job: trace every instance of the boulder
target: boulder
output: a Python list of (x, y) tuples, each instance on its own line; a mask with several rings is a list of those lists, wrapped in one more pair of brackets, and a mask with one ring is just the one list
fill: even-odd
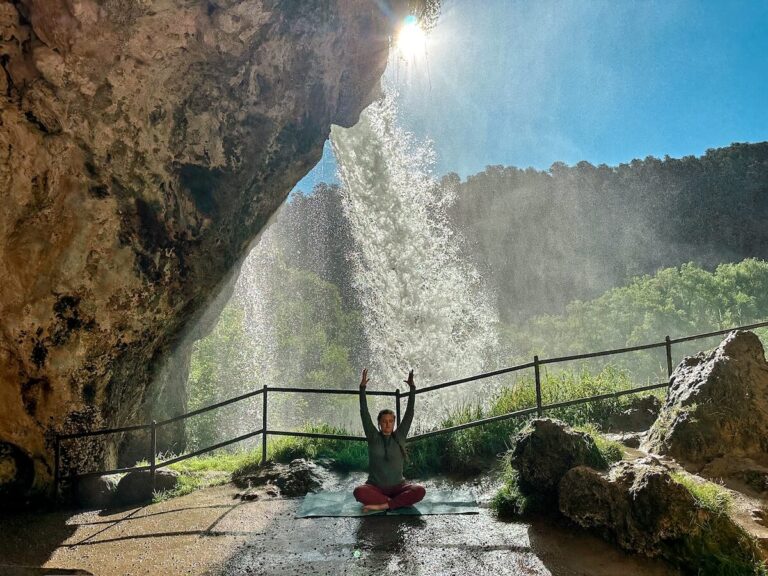
[(532, 420), (527, 427), (518, 434), (514, 441), (514, 446), (509, 455), (511, 466), (517, 470), (520, 489), (525, 493), (540, 493), (555, 497), (558, 484), (567, 471), (576, 466), (585, 465), (603, 469), (607, 468), (607, 464), (589, 435), (572, 429), (565, 423), (547, 418)]
[(647, 452), (668, 455), (691, 468), (698, 470), (707, 463), (726, 455), (753, 458), (762, 462), (768, 452), (768, 367), (760, 341), (754, 333), (746, 331), (736, 331), (729, 334), (714, 351), (685, 358), (672, 374), (666, 399), (660, 413), (641, 446)]
[(659, 413), (661, 406), (661, 402), (654, 394), (645, 396), (632, 398), (628, 407), (621, 412), (610, 416), (608, 423), (608, 430), (613, 431), (639, 432), (648, 430), (655, 421)]
[(107, 475), (81, 478), (77, 481), (76, 494), (77, 502), (80, 507), (90, 509), (103, 509), (109, 507), (114, 501), (117, 488), (120, 479), (119, 475)]
[(253, 472), (236, 478), (236, 482), (240, 485), (260, 486), (266, 484), (277, 486), (282, 494), (289, 497), (302, 496), (320, 487), (327, 476), (327, 472), (312, 462), (302, 459), (296, 459), (287, 464), (269, 462), (264, 466), (260, 467)]
[(725, 514), (719, 514), (701, 506), (687, 488), (673, 479), (671, 470), (654, 457), (648, 457), (630, 462), (623, 461), (613, 466), (606, 474), (584, 466), (574, 467), (562, 479), (559, 486), (559, 511), (579, 526), (593, 529), (626, 550), (653, 557), (660, 556), (680, 566), (688, 573), (709, 573), (725, 556), (735, 565), (750, 566), (759, 555), (757, 545)]
[(160, 492), (173, 490), (178, 485), (179, 474), (173, 470), (161, 469), (156, 471), (154, 490), (153, 489), (151, 475), (148, 470), (130, 472), (124, 476), (118, 483), (115, 496), (115, 502), (122, 505), (129, 505), (146, 502), (151, 500), (153, 496), (153, 492)]
[(652, 556), (658, 555), (661, 549), (660, 543), (665, 540), (680, 538), (704, 520), (696, 506), (694, 498), (686, 488), (673, 480), (668, 469), (655, 458), (648, 457), (631, 462), (621, 462), (611, 468), (609, 473), (602, 473), (584, 466), (574, 468), (564, 475), (559, 486), (559, 508), (561, 513), (582, 527), (595, 528), (609, 539), (618, 543), (622, 548)]

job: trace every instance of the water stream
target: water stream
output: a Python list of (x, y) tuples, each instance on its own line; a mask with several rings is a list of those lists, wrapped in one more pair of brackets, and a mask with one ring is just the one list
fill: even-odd
[[(363, 309), (365, 330), (373, 360), (371, 380), (386, 386), (403, 388), (402, 379), (412, 367), (421, 386), (475, 374), (486, 365), (486, 354), (496, 346), (495, 313), (483, 294), (481, 278), (471, 264), (459, 258), (459, 238), (448, 226), (446, 211), (453, 199), (452, 189), (439, 185), (433, 174), (435, 158), (430, 141), (419, 141), (398, 123), (397, 93), (389, 88), (383, 97), (368, 108), (354, 127), (346, 129), (334, 127), (331, 140), (339, 167), (344, 213), (350, 225), (356, 249), (353, 256), (354, 281)], [(455, 392), (442, 396), (438, 403), (443, 406), (460, 400)]]

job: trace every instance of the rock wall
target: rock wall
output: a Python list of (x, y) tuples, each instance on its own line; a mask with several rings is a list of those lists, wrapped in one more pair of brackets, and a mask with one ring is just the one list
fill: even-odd
[[(11, 497), (27, 488), (30, 466), (36, 488), (48, 486), (52, 475), (52, 434), (134, 423), (155, 371), (189, 322), (217, 295), (257, 234), (294, 185), (318, 160), (332, 123), (350, 126), (375, 95), (386, 62), (393, 18), (404, 8), (379, 1), (337, 0), (0, 0), (0, 304), (0, 496)], [(114, 462), (116, 439), (86, 445), (66, 464), (84, 466)]]

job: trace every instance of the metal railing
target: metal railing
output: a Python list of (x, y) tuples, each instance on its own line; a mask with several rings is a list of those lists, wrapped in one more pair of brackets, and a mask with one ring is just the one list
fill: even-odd
[[(57, 495), (62, 480), (149, 470), (154, 488), (156, 470), (227, 446), (260, 435), (262, 436), (262, 462), (267, 462), (267, 439), (269, 435), (317, 438), (352, 441), (366, 441), (365, 436), (359, 436), (273, 430), (268, 430), (268, 394), (275, 393), (326, 394), (337, 395), (359, 395), (357, 390), (274, 387), (264, 386), (260, 389), (202, 408), (171, 418), (146, 424), (78, 433), (56, 435), (55, 440), (54, 484)], [(409, 442), (509, 419), (535, 414), (540, 417), (545, 411), (652, 390), (668, 386), (667, 381), (604, 394), (543, 405), (540, 368), (545, 365), (627, 353), (664, 347), (666, 352), (667, 373), (670, 377), (673, 371), (672, 356), (672, 345), (679, 343), (726, 334), (736, 330), (746, 330), (768, 326), (768, 321), (673, 339), (668, 336), (661, 342), (589, 353), (542, 359), (537, 356), (531, 362), (416, 389), (415, 394), (423, 394), (469, 382), (533, 368), (536, 397), (536, 406), (412, 436)], [(157, 430), (166, 425), (254, 397), (262, 394), (262, 428), (217, 444), (160, 462), (156, 462), (157, 448)], [(81, 438), (130, 432), (149, 429), (150, 435), (148, 449), (150, 457), (147, 465), (61, 476), (61, 460), (62, 442)], [(405, 395), (398, 390), (392, 391), (366, 391), (369, 396), (395, 397), (397, 422), (400, 422), (401, 400)]]

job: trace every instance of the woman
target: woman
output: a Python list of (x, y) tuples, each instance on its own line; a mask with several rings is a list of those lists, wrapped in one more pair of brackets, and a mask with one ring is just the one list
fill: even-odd
[(368, 444), (369, 460), (369, 476), (367, 482), (354, 490), (354, 497), (364, 505), (363, 512), (394, 509), (412, 505), (424, 499), (426, 489), (422, 486), (405, 482), (403, 475), (403, 465), (406, 459), (405, 442), (414, 414), (415, 388), (412, 369), (409, 373), (408, 379), (404, 381), (409, 387), (408, 404), (403, 420), (395, 431), (395, 413), (387, 409), (381, 411), (378, 416), (378, 430), (373, 424), (368, 410), (366, 398), (367, 368), (362, 373), (359, 396), (361, 417)]

